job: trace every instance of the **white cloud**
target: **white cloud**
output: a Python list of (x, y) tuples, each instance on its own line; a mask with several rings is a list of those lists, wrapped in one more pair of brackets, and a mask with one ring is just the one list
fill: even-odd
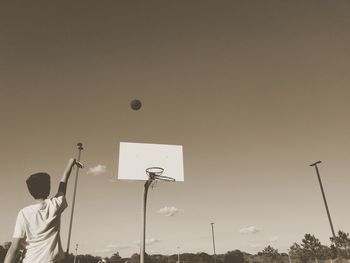
[(168, 217), (171, 217), (180, 212), (181, 212), (185, 211), (183, 209), (179, 209), (175, 207), (165, 206), (167, 207), (164, 207), (158, 210), (158, 213)]
[(147, 245), (151, 245), (157, 243), (161, 242), (159, 241), (161, 240), (154, 238), (150, 238), (152, 239), (146, 239), (145, 242)]
[(94, 167), (89, 168), (89, 171), (88, 169), (87, 174), (98, 175), (102, 174), (106, 172), (106, 168), (108, 168), (104, 165), (98, 164), (100, 165), (98, 165)]
[(271, 242), (274, 242), (279, 240), (280, 239), (279, 236), (272, 236), (270, 239)]
[[(97, 249), (96, 248), (95, 253), (103, 254), (117, 252), (115, 251), (126, 249), (130, 249), (138, 247), (140, 245), (140, 241), (133, 241), (132, 244), (110, 244), (105, 246), (105, 248)], [(155, 238), (151, 238), (145, 240), (146, 245), (152, 245), (160, 242), (160, 240)]]
[(119, 250), (124, 249), (134, 248), (135, 247), (134, 243), (133, 245), (124, 244), (120, 245), (111, 245), (113, 244), (105, 246), (107, 247), (107, 248), (112, 250), (115, 249)]
[(251, 226), (249, 227), (243, 228), (239, 230), (239, 233), (244, 234), (255, 234), (261, 231), (263, 229), (259, 228), (255, 227), (257, 226)]
[[(160, 241), (159, 239), (153, 238), (149, 238), (151, 239), (146, 239), (145, 242), (146, 245), (152, 245), (156, 243), (159, 243)], [(135, 241), (132, 243), (139, 245), (140, 243), (140, 241)]]

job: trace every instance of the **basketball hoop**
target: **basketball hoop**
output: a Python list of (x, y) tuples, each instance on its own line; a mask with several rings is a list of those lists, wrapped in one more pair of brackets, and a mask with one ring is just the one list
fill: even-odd
[(160, 167), (151, 167), (146, 169), (146, 173), (148, 176), (150, 181), (155, 181), (153, 180), (159, 181), (172, 182), (176, 181), (175, 179), (171, 177), (163, 176), (162, 174), (164, 171), (164, 169)]

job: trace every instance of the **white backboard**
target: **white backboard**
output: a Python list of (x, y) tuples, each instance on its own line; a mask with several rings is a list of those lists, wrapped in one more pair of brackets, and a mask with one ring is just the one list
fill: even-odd
[(171, 177), (178, 181), (184, 181), (183, 156), (183, 150), (181, 145), (152, 144), (140, 143), (120, 142), (119, 151), (118, 179), (125, 180), (148, 180), (148, 177), (146, 173), (146, 169), (152, 167), (160, 167), (164, 169), (163, 176)]

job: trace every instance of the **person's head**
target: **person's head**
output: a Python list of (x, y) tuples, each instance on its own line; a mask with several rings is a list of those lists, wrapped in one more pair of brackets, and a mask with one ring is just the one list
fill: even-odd
[(35, 199), (45, 199), (49, 196), (50, 190), (50, 175), (46, 173), (40, 172), (38, 173), (32, 174), (26, 181), (27, 186), (30, 193), (34, 198)]

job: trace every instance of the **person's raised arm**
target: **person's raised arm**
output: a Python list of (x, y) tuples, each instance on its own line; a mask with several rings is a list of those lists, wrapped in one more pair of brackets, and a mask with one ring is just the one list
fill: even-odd
[(67, 184), (72, 170), (74, 165), (78, 163), (76, 161), (74, 158), (70, 158), (72, 159), (69, 159), (68, 163), (60, 181), (60, 182), (57, 195), (55, 196), (63, 195), (67, 194), (66, 193)]

